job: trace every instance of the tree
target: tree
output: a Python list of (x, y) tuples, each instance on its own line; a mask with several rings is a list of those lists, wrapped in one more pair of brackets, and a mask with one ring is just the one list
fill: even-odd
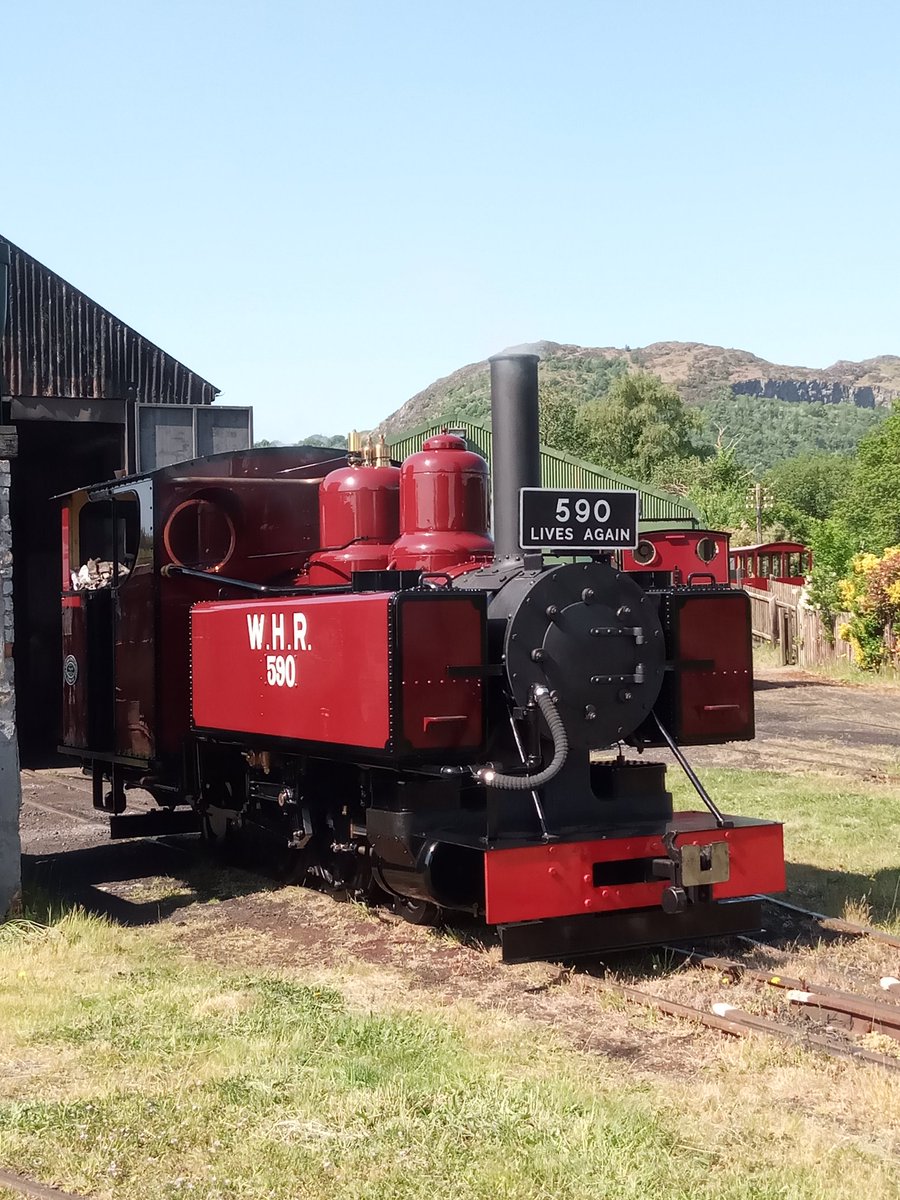
[(327, 448), (332, 447), (337, 448), (346, 449), (347, 445), (347, 436), (339, 434), (332, 435), (312, 434), (300, 439), (296, 444), (301, 445)]
[(584, 405), (576, 413), (581, 448), (580, 456), (642, 481), (650, 480), (663, 463), (696, 457), (699, 452), (694, 440), (700, 429), (698, 417), (686, 408), (678, 393), (655, 376), (641, 372), (614, 377), (604, 398)]
[(714, 440), (715, 429), (724, 428), (729, 437), (739, 437), (738, 458), (755, 472), (766, 471), (782, 461), (809, 454), (853, 454), (861, 438), (884, 420), (886, 410), (878, 408), (861, 408), (851, 403), (832, 404), (779, 400), (762, 396), (734, 395), (726, 388), (718, 391), (702, 401), (698, 409), (710, 441)]
[(843, 501), (838, 508), (839, 514), (858, 538), (859, 548), (879, 554), (888, 547), (900, 544), (900, 410), (895, 410), (888, 419), (862, 439), (858, 448), (853, 476)]
[(767, 496), (774, 511), (785, 510), (796, 512), (820, 521), (831, 517), (848, 489), (853, 472), (853, 460), (846, 456), (831, 454), (808, 454), (780, 462), (766, 474), (763, 481)]
[(541, 443), (577, 457), (583, 457), (583, 448), (579, 429), (578, 406), (568, 398), (550, 393), (545, 388), (541, 388), (539, 399), (539, 431)]
[(833, 516), (816, 523), (809, 541), (813, 557), (813, 568), (808, 584), (809, 597), (812, 605), (832, 617), (842, 609), (841, 581), (847, 576), (857, 545), (855, 536), (839, 516)]
[(659, 466), (654, 474), (653, 482), (665, 490), (686, 496), (699, 510), (707, 528), (749, 532), (753, 528), (752, 475), (738, 460), (736, 444), (732, 441), (725, 445), (721, 436), (712, 457), (702, 458), (698, 456), (669, 460)]

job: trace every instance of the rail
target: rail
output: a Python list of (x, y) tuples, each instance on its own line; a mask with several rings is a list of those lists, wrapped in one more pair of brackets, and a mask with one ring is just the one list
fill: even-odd
[(604, 981), (600, 983), (601, 989), (635, 1004), (736, 1037), (766, 1035), (833, 1058), (867, 1063), (891, 1072), (900, 1071), (900, 1059), (850, 1043), (840, 1043), (827, 1036), (792, 1027), (787, 1023), (745, 1011), (727, 1001), (713, 1004), (710, 1011), (673, 1001), (634, 987)]

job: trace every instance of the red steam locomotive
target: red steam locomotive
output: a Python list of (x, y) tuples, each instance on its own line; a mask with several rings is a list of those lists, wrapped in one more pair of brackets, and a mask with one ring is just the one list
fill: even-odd
[[(326, 886), (390, 898), (411, 921), (431, 921), (444, 912), (470, 912), (499, 927), (506, 960), (594, 953), (608, 948), (750, 929), (759, 924), (755, 894), (784, 888), (781, 825), (721, 813), (687, 763), (681, 747), (753, 737), (754, 724), (748, 597), (709, 574), (683, 581), (638, 558), (637, 495), (540, 489), (536, 357), (510, 354), (491, 360), (494, 452), (493, 539), (488, 530), (489, 492), (486, 462), (452, 434), (435, 437), (398, 467), (377, 453), (275, 447), (221, 455), (91, 487), (63, 499), (64, 749), (91, 764), (95, 805), (109, 811), (113, 836), (133, 836), (198, 821), (212, 842), (251, 828), (281, 843), (304, 874)], [(688, 775), (703, 805), (698, 812), (674, 812), (664, 764), (641, 754), (664, 746)], [(159, 810), (123, 816), (129, 789), (150, 791)]]

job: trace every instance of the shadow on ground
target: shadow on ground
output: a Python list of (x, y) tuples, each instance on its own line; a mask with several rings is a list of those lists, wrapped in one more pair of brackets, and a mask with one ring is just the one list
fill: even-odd
[(863, 909), (856, 915), (850, 914), (853, 920), (890, 925), (896, 924), (900, 915), (900, 868), (886, 868), (867, 874), (824, 869), (810, 864), (789, 862), (787, 866), (788, 898), (791, 902), (836, 917), (842, 917), (848, 904), (853, 910)]
[(801, 679), (765, 679), (755, 678), (753, 683), (754, 691), (785, 690), (803, 688), (820, 688), (824, 686), (839, 686), (829, 680), (817, 678)]
[[(210, 855), (195, 837), (113, 843), (23, 858), (23, 879), (27, 894), (44, 898), (51, 910), (61, 901), (104, 916), (119, 924), (133, 928), (159, 923), (192, 906), (229, 901), (229, 921), (242, 925), (242, 898), (263, 892), (272, 893), (282, 887), (282, 879), (221, 862)], [(900, 872), (886, 869), (870, 876), (849, 872), (826, 871), (808, 864), (789, 863), (787, 899), (803, 907), (841, 917), (848, 902), (869, 904), (869, 911), (855, 914), (861, 919), (889, 923), (897, 917), (900, 894)], [(663, 945), (630, 951), (619, 950), (570, 961), (559, 959), (561, 967), (600, 976), (611, 970), (638, 978), (660, 976), (682, 968), (683, 957)], [(765, 907), (765, 931), (759, 935), (774, 951), (846, 940), (847, 936), (780, 909)], [(434, 937), (480, 954), (496, 950), (499, 940), (496, 930), (470, 917), (457, 916)], [(691, 948), (722, 957), (746, 953), (746, 945), (723, 936), (691, 942)], [(661, 913), (659, 930), (664, 938), (664, 919)], [(372, 909), (376, 918), (386, 910)]]
[[(231, 899), (276, 888), (280, 882), (219, 862), (203, 851), (198, 838), (172, 838), (146, 841), (112, 842), (85, 848), (46, 854), (22, 855), (22, 878), (26, 892), (32, 891), (77, 905), (128, 927), (159, 923), (187, 906)], [(106, 888), (113, 884), (126, 885), (113, 891)]]

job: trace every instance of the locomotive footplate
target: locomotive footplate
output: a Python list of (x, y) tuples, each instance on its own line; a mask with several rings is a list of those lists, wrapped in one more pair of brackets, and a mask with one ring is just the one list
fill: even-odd
[(509, 963), (545, 960), (563, 960), (594, 955), (613, 950), (662, 944), (707, 937), (739, 934), (758, 930), (762, 923), (760, 902), (755, 899), (707, 904), (690, 904), (682, 912), (663, 916), (654, 908), (541, 920), (499, 927), (503, 961)]

